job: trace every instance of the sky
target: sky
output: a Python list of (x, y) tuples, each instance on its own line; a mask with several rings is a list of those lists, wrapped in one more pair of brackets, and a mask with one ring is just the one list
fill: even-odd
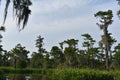
[[(3, 34), (2, 44), (4, 49), (9, 51), (10, 50), (16, 46), (19, 43), (26, 47), (26, 49), (32, 52), (37, 51), (37, 49), (35, 46), (35, 41), (40, 34), (43, 38), (44, 36), (44, 41), (45, 45), (43, 47), (50, 51), (51, 47), (54, 46), (59, 46), (59, 43), (65, 40), (74, 38), (75, 39), (79, 40), (79, 48), (81, 48), (81, 45), (83, 41), (83, 37), (81, 37), (81, 34), (89, 33), (96, 41), (99, 41), (101, 37), (102, 33), (102, 32), (96, 24), (99, 21), (94, 16), (95, 13), (99, 11), (105, 11), (110, 9), (113, 10), (114, 17), (113, 18), (114, 21), (112, 25), (109, 26), (109, 31), (118, 41), (119, 44), (120, 42), (120, 35), (119, 27), (120, 21), (116, 14), (117, 10), (119, 10), (120, 8), (120, 6), (117, 5), (117, 1), (115, 0), (32, 0), (33, 4), (30, 8), (32, 11), (27, 25), (24, 30), (23, 30), (19, 32), (16, 22), (12, 17), (12, 12), (8, 13), (9, 17), (8, 15), (6, 23), (5, 25), (6, 27), (6, 31), (1, 33)], [(1, 18), (0, 22), (2, 22), (3, 14), (0, 14), (0, 18)], [(2, 4), (0, 7), (3, 6)], [(2, 9), (0, 10), (1, 12), (2, 10)]]

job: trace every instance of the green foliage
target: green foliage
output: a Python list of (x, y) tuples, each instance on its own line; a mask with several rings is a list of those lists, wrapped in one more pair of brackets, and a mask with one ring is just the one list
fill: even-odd
[(63, 66), (68, 67), (76, 67), (77, 65), (77, 61), (78, 63), (77, 58), (77, 56), (78, 52), (77, 54), (78, 50), (78, 40), (72, 39), (67, 39), (69, 40), (65, 40), (63, 43), (62, 41), (60, 46), (63, 51), (63, 45), (65, 44), (66, 45), (67, 43), (67, 47), (65, 47), (63, 53), (65, 57), (65, 62), (64, 60), (65, 65)]
[(101, 19), (105, 20), (109, 20), (112, 19), (113, 16), (112, 11), (113, 10), (110, 10), (106, 11), (99, 11), (93, 16), (97, 17), (101, 17)]
[(52, 73), (50, 77), (52, 77), (49, 79), (54, 80), (114, 80), (114, 78), (112, 74), (108, 72), (104, 71), (90, 70), (75, 69), (62, 69), (64, 70), (57, 69), (59, 70), (55, 70), (53, 73), (53, 75)]
[(71, 39), (67, 39), (69, 40), (65, 40), (63, 43), (68, 45), (68, 47), (76, 48), (77, 44), (78, 46), (78, 41), (80, 40)]
[[(87, 67), (94, 68), (97, 66), (95, 65), (99, 65), (97, 63), (95, 64), (93, 63), (97, 62), (98, 56), (97, 56), (99, 53), (99, 48), (95, 47), (94, 46), (94, 45), (96, 41), (92, 38), (90, 34), (82, 34), (82, 35), (84, 38), (84, 42), (82, 44), (83, 47), (85, 47), (85, 50), (80, 50), (80, 54), (83, 58), (84, 60), (84, 65), (88, 66)], [(82, 55), (81, 54), (81, 53), (85, 53)], [(83, 63), (82, 61), (81, 63)], [(83, 52), (81, 52), (81, 51), (82, 51)], [(85, 56), (83, 56), (83, 55), (84, 55)]]
[(53, 46), (50, 52), (51, 59), (53, 60), (53, 64), (54, 68), (56, 68), (60, 65), (65, 61), (63, 52), (62, 51), (59, 47), (55, 46)]
[(116, 68), (120, 69), (119, 66), (120, 68), (120, 44), (119, 44), (116, 46), (115, 47), (113, 58), (113, 66)]
[[(33, 52), (31, 60), (31, 67), (38, 68), (43, 68), (44, 66), (44, 54), (45, 56), (47, 52), (43, 47), (44, 43), (43, 42), (44, 38), (43, 38), (39, 35), (36, 40), (36, 44), (35, 44), (38, 49), (38, 52)], [(46, 66), (46, 65), (45, 64), (45, 66)]]
[[(52, 68), (54, 68), (59, 65), (61, 63), (58, 64), (55, 60), (56, 59), (50, 59), (50, 54), (47, 53), (44, 57), (44, 62), (43, 60), (44, 64), (43, 65), (45, 69)], [(57, 63), (57, 65), (55, 64)], [(58, 58), (58, 60), (59, 60), (59, 59)]]
[(27, 75), (34, 76), (39, 77), (37, 76), (44, 77), (45, 77), (49, 80), (120, 80), (120, 76), (118, 75), (120, 75), (120, 71), (119, 70), (115, 71), (105, 71), (99, 70), (83, 69), (76, 69), (78, 68), (74, 69), (76, 68), (72, 69), (74, 68), (62, 69), (43, 69), (27, 68), (23, 69), (17, 68), (16, 69), (8, 67), (9, 68), (4, 67), (0, 67), (0, 75), (5, 75), (3, 74), (10, 75), (11, 75), (15, 73), (16, 75), (18, 74)]
[(19, 62), (18, 60), (16, 64), (18, 68), (26, 68), (27, 66), (26, 61), (24, 60), (19, 60)]
[(31, 63), (31, 67), (38, 68), (42, 68), (43, 66), (43, 55), (39, 53), (34, 53), (32, 54)]
[(109, 11), (99, 11), (95, 14), (94, 15), (95, 17), (100, 18), (99, 20), (101, 22), (96, 24), (101, 28), (99, 29), (105, 30), (106, 27), (106, 30), (111, 23), (112, 25), (113, 20), (112, 19), (113, 17), (112, 10), (107, 10)]
[(93, 46), (96, 41), (92, 38), (90, 34), (81, 34), (83, 35), (80, 35), (84, 37), (84, 41), (82, 45), (84, 46), (82, 47), (87, 47), (87, 49), (92, 48), (90, 47), (94, 47)]
[[(18, 44), (14, 47), (16, 48), (14, 48), (10, 51), (9, 52), (11, 63), (12, 66), (22, 68), (28, 67), (26, 66), (28, 63), (28, 55), (29, 51), (26, 50), (24, 46), (23, 48), (21, 44)], [(24, 64), (24, 65), (23, 66), (23, 64)]]
[(39, 35), (36, 40), (36, 44), (35, 44), (38, 49), (38, 53), (42, 54), (46, 53), (46, 50), (43, 48), (44, 44), (43, 42), (44, 38), (43, 38)]

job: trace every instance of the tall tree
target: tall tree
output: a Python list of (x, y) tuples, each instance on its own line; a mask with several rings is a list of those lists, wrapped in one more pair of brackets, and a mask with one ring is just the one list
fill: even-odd
[(56, 46), (53, 46), (50, 52), (51, 58), (53, 59), (54, 63), (55, 64), (53, 64), (55, 68), (59, 67), (64, 61), (64, 55), (60, 48)]
[(76, 67), (77, 65), (77, 60), (78, 46), (78, 40), (72, 39), (67, 39), (69, 40), (65, 40), (63, 43), (68, 45), (66, 48), (65, 46), (64, 53), (66, 61), (67, 67)]
[[(5, 23), (8, 11), (8, 8), (10, 4), (11, 1), (13, 5), (13, 12), (15, 18), (16, 16), (18, 27), (19, 25), (19, 28), (22, 21), (23, 25), (22, 29), (25, 27), (28, 21), (29, 16), (31, 12), (31, 10), (29, 8), (32, 4), (31, 0), (3, 0), (6, 1), (4, 12), (4, 17), (3, 26)], [(2, 0), (0, 0), (1, 3)]]
[(99, 18), (100, 23), (97, 23), (97, 24), (101, 30), (103, 30), (104, 35), (104, 39), (105, 43), (104, 41), (105, 48), (106, 60), (106, 69), (109, 69), (109, 55), (108, 55), (110, 51), (109, 49), (110, 45), (109, 41), (108, 40), (108, 34), (109, 36), (108, 30), (108, 26), (112, 24), (113, 21), (112, 18), (113, 17), (112, 10), (107, 10), (109, 11), (99, 11), (95, 14), (93, 15), (98, 18)]
[(36, 40), (36, 44), (35, 44), (38, 49), (38, 53), (42, 54), (46, 53), (46, 51), (43, 47), (44, 45), (44, 41), (43, 43), (44, 38), (39, 35)]
[(98, 48), (93, 47), (96, 41), (92, 38), (90, 34), (82, 34), (82, 35), (84, 38), (84, 42), (82, 44), (84, 48), (85, 46), (86, 50), (85, 51), (86, 55), (87, 59), (86, 57), (87, 61), (87, 65), (92, 68), (94, 67), (94, 62), (95, 60), (94, 59), (96, 56), (98, 52)]
[[(108, 53), (109, 57), (109, 65), (113, 64), (112, 63), (112, 51), (113, 53), (112, 49), (111, 49), (113, 45), (117, 40), (111, 36), (113, 34), (109, 33), (108, 33), (107, 37), (109, 45), (109, 49), (108, 47), (109, 51), (109, 55)], [(100, 42), (99, 40), (99, 47), (100, 53), (99, 58), (101, 54), (101, 59), (103, 59), (104, 61), (104, 52), (105, 44), (104, 46), (105, 40), (105, 38), (103, 34), (101, 37), (102, 38)], [(102, 56), (103, 54), (103, 58)], [(101, 61), (102, 61), (103, 60), (101, 60)]]
[(44, 64), (43, 62), (44, 60), (44, 56), (46, 52), (47, 54), (47, 51), (43, 48), (44, 44), (43, 40), (45, 39), (43, 38), (39, 35), (36, 40), (36, 44), (35, 44), (38, 49), (38, 52), (34, 52), (32, 55), (31, 62), (31, 66), (33, 67), (37, 67), (42, 68)]

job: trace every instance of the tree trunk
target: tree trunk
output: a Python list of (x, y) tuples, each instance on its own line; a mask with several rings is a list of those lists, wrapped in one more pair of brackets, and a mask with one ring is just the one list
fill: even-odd
[(105, 45), (105, 50), (106, 62), (106, 68), (108, 71), (109, 67), (109, 54), (108, 56), (109, 50), (109, 45), (107, 37), (108, 34), (107, 27), (104, 28), (104, 33)]

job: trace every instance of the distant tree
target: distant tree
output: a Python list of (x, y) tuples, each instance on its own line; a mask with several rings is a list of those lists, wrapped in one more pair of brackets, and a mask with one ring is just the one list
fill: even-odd
[(78, 46), (78, 40), (72, 39), (67, 39), (69, 40), (65, 40), (63, 43), (68, 45), (69, 46), (65, 47), (64, 51), (65, 59), (65, 63), (67, 67), (77, 67), (77, 63), (78, 65), (77, 60)]
[(44, 45), (43, 40), (45, 39), (43, 38), (39, 35), (36, 40), (36, 44), (35, 44), (38, 49), (38, 53), (43, 54), (47, 52), (43, 47)]
[(44, 54), (45, 56), (47, 52), (43, 47), (44, 44), (43, 41), (45, 39), (40, 36), (38, 36), (36, 40), (36, 44), (35, 44), (38, 49), (38, 52), (34, 52), (32, 55), (31, 61), (31, 65), (32, 67), (36, 67), (43, 68), (44, 62), (43, 63), (44, 59)]
[(25, 49), (26, 48), (21, 46), (23, 45), (19, 44), (18, 44), (14, 47), (16, 48), (14, 48), (10, 51), (9, 52), (10, 57), (12, 64), (14, 67), (23, 68), (27, 67), (28, 62), (29, 64), (28, 60), (29, 62), (28, 55), (29, 51)]
[(96, 58), (99, 51), (97, 47), (93, 47), (96, 41), (92, 38), (90, 34), (82, 34), (82, 35), (84, 38), (84, 42), (82, 43), (83, 47), (85, 47), (86, 48), (84, 52), (85, 52), (86, 58), (87, 59), (86, 62), (87, 60), (87, 65), (91, 68), (95, 67), (94, 60), (95, 62), (95, 58)]
[(55, 61), (51, 58), (50, 59), (50, 54), (48, 52), (44, 57), (44, 62), (43, 60), (44, 64), (44, 66), (43, 64), (44, 68), (55, 68), (54, 63), (55, 65)]
[[(4, 12), (4, 19), (3, 24), (4, 26), (7, 16), (8, 11), (9, 13), (8, 9), (11, 1), (13, 5), (13, 14), (16, 19), (17, 19), (17, 23), (20, 28), (21, 21), (22, 23), (23, 21), (23, 25), (22, 30), (24, 28), (28, 21), (29, 16), (31, 12), (31, 10), (29, 8), (32, 4), (31, 0), (11, 0), (13, 1), (9, 0), (3, 0), (6, 1)], [(2, 0), (0, 0), (1, 3)]]
[(43, 54), (37, 53), (38, 52), (33, 52), (31, 56), (32, 57), (31, 60), (31, 64), (30, 62), (31, 66), (31, 67), (36, 68), (43, 68), (43, 62), (44, 64), (43, 60), (44, 62), (44, 58)]
[(86, 47), (88, 51), (90, 47), (91, 49), (96, 41), (92, 38), (90, 34), (82, 34), (81, 36), (85, 37), (84, 38), (84, 42), (82, 43), (83, 47)]
[(77, 56), (78, 64), (78, 68), (86, 68), (88, 66), (87, 62), (87, 58), (86, 51), (84, 50), (79, 50), (77, 55), (78, 57)]
[(58, 66), (61, 65), (64, 61), (64, 55), (60, 48), (56, 46), (53, 46), (50, 52), (51, 58), (52, 58), (54, 62), (55, 63), (51, 65), (54, 65), (54, 68), (60, 67)]
[[(111, 49), (114, 43), (118, 41), (110, 35), (113, 35), (110, 33), (108, 33), (107, 37), (109, 44), (109, 49), (108, 47), (109, 51), (110, 51), (108, 55), (109, 55), (109, 65), (113, 64), (112, 63), (112, 53), (113, 53), (112, 49)], [(105, 57), (104, 52), (105, 47), (104, 42), (105, 44), (105, 38), (103, 34), (101, 37), (102, 38), (99, 42), (99, 49), (100, 53), (99, 56), (101, 62), (104, 61), (105, 61)]]
[(108, 27), (111, 23), (112, 24), (113, 21), (112, 18), (113, 17), (112, 10), (107, 10), (109, 11), (99, 11), (95, 14), (93, 15), (98, 18), (99, 18), (100, 23), (97, 23), (97, 25), (101, 28), (99, 29), (103, 30), (104, 36), (104, 43), (105, 47), (106, 61), (106, 69), (109, 69), (109, 65), (110, 67), (109, 62), (109, 55), (108, 55), (110, 51), (109, 49), (110, 45), (109, 41), (108, 40), (108, 35), (109, 35), (108, 31)]
[(68, 45), (68, 47), (77, 48), (78, 46), (78, 41), (80, 40), (71, 39), (67, 39), (69, 40), (65, 40), (63, 43)]
[(116, 47), (115, 45), (114, 51), (113, 60), (113, 64), (115, 68), (119, 68), (120, 70), (120, 45), (119, 43)]
[(8, 66), (6, 67), (10, 66), (10, 59), (9, 61), (10, 56), (8, 52), (5, 50), (4, 51), (4, 52), (2, 56), (2, 60), (3, 60), (2, 66)]

